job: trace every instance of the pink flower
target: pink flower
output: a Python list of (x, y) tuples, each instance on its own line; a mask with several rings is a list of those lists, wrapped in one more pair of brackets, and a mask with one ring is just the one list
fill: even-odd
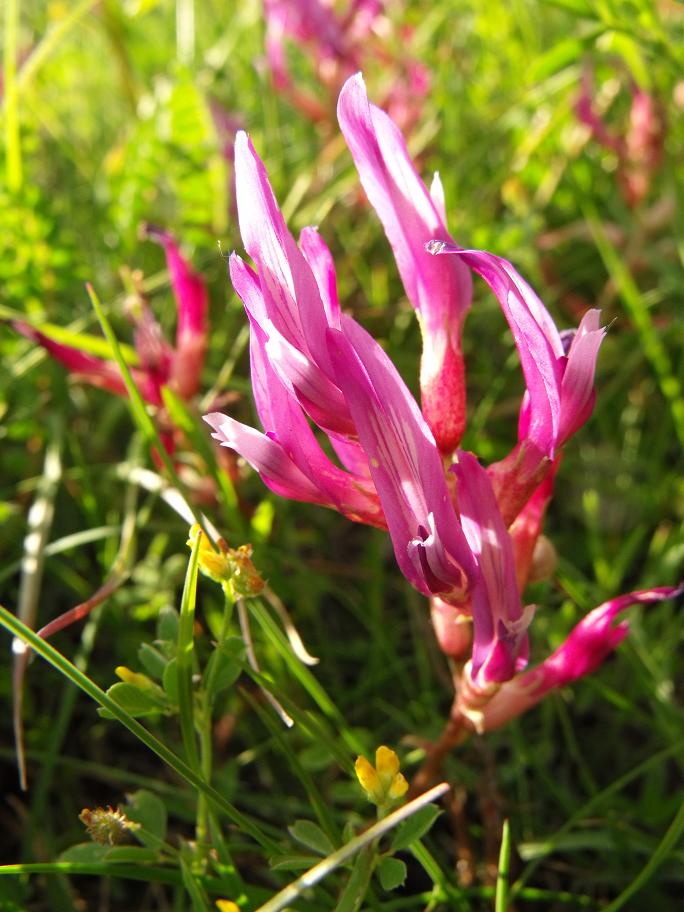
[(511, 329), (520, 358), (527, 388), (521, 409), (517, 445), (505, 459), (489, 468), (498, 502), (507, 526), (512, 522), (551, 468), (554, 459), (564, 444), (588, 419), (593, 409), (595, 394), (593, 382), (597, 357), (605, 332), (599, 325), (599, 310), (590, 310), (585, 314), (576, 333), (564, 340), (545, 307), (531, 288), (508, 261), (491, 253), (463, 250), (448, 242), (437, 240), (427, 244), (432, 254), (454, 254), (484, 278), (496, 295)]
[[(169, 233), (147, 227), (147, 235), (164, 247), (178, 314), (175, 347), (171, 347), (164, 337), (160, 326), (145, 303), (135, 322), (134, 338), (139, 364), (130, 370), (143, 398), (150, 404), (159, 407), (163, 404), (161, 387), (168, 386), (183, 399), (190, 399), (198, 390), (205, 356), (207, 335), (207, 293), (203, 280), (183, 257)], [(24, 323), (17, 323), (16, 329), (42, 346), (71, 372), (86, 382), (122, 396), (128, 395), (116, 362), (99, 358), (53, 340), (43, 333)]]
[[(288, 230), (263, 166), (246, 134), (239, 134), (236, 143), (237, 206), (243, 243), (256, 268), (232, 254), (229, 273), (250, 320), (252, 386), (263, 433), (217, 412), (206, 416), (216, 440), (241, 454), (277, 494), (334, 508), (350, 518), (389, 530), (398, 566), (415, 588), (431, 599), (434, 624), (441, 647), (460, 664), (466, 659), (472, 619), (472, 655), (458, 680), (457, 712), (479, 730), (499, 724), (540, 699), (548, 691), (592, 670), (618, 643), (627, 628), (611, 626), (615, 615), (634, 602), (668, 597), (677, 590), (662, 589), (620, 597), (589, 615), (557, 653), (532, 672), (525, 673), (532, 606), (523, 607), (520, 594), (529, 577), (563, 446), (588, 418), (593, 408), (595, 363), (604, 334), (595, 311), (588, 311), (576, 332), (560, 333), (539, 298), (508, 261), (487, 252), (460, 249), (450, 241), (430, 239), (435, 233), (446, 234), (442, 201), (431, 196), (416, 174), (399, 131), (386, 115), (369, 105), (361, 77), (350, 78), (340, 97), (340, 120), (366, 190), (385, 227), (408, 295), (418, 312), (426, 341), (424, 354), (434, 355), (438, 378), (452, 369), (444, 350), (460, 355), (460, 331), (470, 300), (470, 267), (486, 280), (498, 298), (518, 348), (527, 388), (521, 404), (517, 445), (505, 459), (487, 470), (472, 454), (457, 449), (452, 465), (444, 458), (456, 445), (462, 428), (440, 426), (428, 395), (421, 411), (383, 348), (353, 319), (341, 311), (332, 256), (317, 230), (305, 227), (297, 243)], [(326, 454), (311, 423), (327, 437), (339, 463)], [(455, 413), (464, 416), (462, 366)], [(449, 408), (446, 382), (436, 401)]]
[(665, 137), (665, 125), (660, 107), (655, 96), (642, 88), (630, 77), (631, 104), (626, 124), (619, 128), (611, 128), (596, 108), (592, 75), (589, 69), (584, 70), (581, 92), (575, 104), (575, 111), (578, 118), (590, 131), (592, 136), (599, 144), (615, 153), (618, 159), (618, 179), (624, 199), (630, 207), (637, 207), (648, 194), (654, 177), (662, 161)]
[(368, 198), (380, 218), (393, 251), (406, 293), (418, 316), (423, 336), (423, 352), (420, 377), (423, 412), (441, 450), (448, 454), (457, 447), (465, 427), (465, 386), (461, 336), (463, 323), (471, 302), (472, 280), (466, 264), (457, 258), (432, 259), (424, 247), (433, 237), (448, 238), (442, 188), (437, 174), (430, 193), (415, 170), (402, 135), (390, 118), (381, 110), (369, 103), (362, 76), (358, 74), (347, 81), (340, 95), (338, 113), (340, 124)]
[[(395, 31), (385, 13), (386, 4), (379, 0), (353, 0), (344, 15), (335, 11), (330, 3), (320, 0), (264, 0), (264, 13), (266, 24), (266, 59), (275, 88), (287, 96), (291, 103), (314, 121), (324, 121), (329, 117), (332, 101), (345, 81), (354, 73), (373, 64), (393, 74), (383, 100), (391, 114), (404, 128), (409, 129), (419, 116), (430, 82), (429, 70), (403, 52), (411, 44), (412, 31), (405, 27)], [(297, 83), (288, 64), (288, 43), (305, 52), (322, 90), (315, 93), (302, 89)]]
[(466, 670), (467, 682), (462, 691), (458, 708), (470, 721), (479, 733), (495, 729), (534, 706), (551, 691), (563, 687), (596, 670), (627, 635), (629, 628), (628, 621), (615, 622), (616, 618), (633, 604), (648, 604), (680, 596), (684, 591), (684, 586), (674, 587), (661, 587), (629, 593), (606, 602), (586, 615), (572, 631), (561, 646), (538, 666), (515, 677), (504, 684), (492, 694), (472, 686), (472, 675)]
[[(237, 203), (241, 231), (246, 248), (257, 266), (256, 272), (234, 254), (229, 262), (232, 281), (250, 317), (252, 377), (256, 403), (264, 434), (217, 413), (206, 416), (218, 441), (237, 450), (260, 473), (266, 485), (285, 496), (334, 507), (355, 520), (388, 527), (401, 570), (421, 592), (462, 600), (477, 570), (450, 497), (440, 455), (419, 408), (381, 347), (354, 321), (340, 313), (333, 262), (327, 247), (315, 229), (304, 229), (299, 247), (288, 231), (263, 166), (246, 135), (239, 134), (236, 144)], [(345, 469), (335, 466), (323, 453), (304, 416), (305, 412), (327, 435)]]

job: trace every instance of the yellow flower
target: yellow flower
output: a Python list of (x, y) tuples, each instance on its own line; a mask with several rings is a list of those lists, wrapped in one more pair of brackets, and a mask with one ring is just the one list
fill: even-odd
[(219, 911), (220, 912), (240, 912), (239, 906), (234, 902), (230, 900), (224, 899), (218, 899), (215, 904)]
[(369, 800), (379, 807), (383, 807), (396, 801), (404, 796), (408, 789), (408, 784), (404, 776), (399, 771), (400, 765), (397, 753), (385, 746), (381, 746), (376, 750), (375, 761), (375, 767), (363, 756), (358, 757), (355, 764), (356, 775)]
[[(256, 569), (251, 559), (252, 553), (252, 546), (248, 544), (242, 545), (235, 549), (229, 548), (224, 539), (219, 538), (216, 543), (218, 550), (214, 550), (206, 536), (202, 535), (199, 548), (198, 561), (200, 570), (220, 585), (235, 599), (258, 595), (265, 588), (265, 583)], [(187, 543), (192, 550), (201, 531), (199, 524), (192, 525)]]

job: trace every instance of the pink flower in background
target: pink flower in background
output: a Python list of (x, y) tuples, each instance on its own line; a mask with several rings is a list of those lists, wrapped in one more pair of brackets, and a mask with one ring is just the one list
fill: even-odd
[[(139, 315), (135, 318), (134, 339), (139, 365), (132, 367), (132, 375), (145, 401), (159, 408), (162, 404), (162, 387), (168, 386), (182, 399), (190, 399), (199, 389), (207, 342), (207, 291), (203, 280), (182, 256), (170, 234), (149, 226), (146, 230), (148, 236), (163, 246), (177, 307), (177, 324), (175, 346), (171, 346), (164, 337), (161, 327), (144, 301)], [(25, 323), (17, 323), (16, 328), (25, 335), (37, 342), (79, 379), (122, 396), (128, 395), (116, 362), (99, 358), (67, 345), (58, 342)]]
[[(379, 66), (389, 86), (382, 100), (392, 117), (405, 129), (410, 129), (418, 118), (430, 83), (429, 72), (425, 66), (406, 55), (404, 48), (409, 47), (412, 39), (411, 29), (405, 26), (395, 29), (385, 12), (387, 5), (381, 0), (353, 0), (336, 8), (332, 3), (325, 0), (264, 0), (264, 14), (266, 25), (266, 59), (275, 88), (308, 117), (316, 121), (329, 120), (335, 97), (345, 80), (358, 70)], [(305, 51), (314, 68), (322, 93), (314, 94), (301, 88), (291, 70), (288, 60), (288, 49), (296, 47), (299, 52)]]
[(629, 89), (631, 100), (627, 122), (621, 129), (609, 126), (596, 108), (594, 85), (591, 72), (587, 67), (583, 75), (581, 92), (575, 104), (575, 111), (578, 118), (591, 132), (592, 137), (601, 145), (615, 153), (618, 159), (618, 179), (625, 200), (630, 207), (637, 207), (648, 195), (654, 177), (662, 163), (665, 135), (665, 125), (661, 108), (655, 96), (641, 87), (631, 77)]
[[(455, 660), (457, 696), (453, 711), (479, 731), (498, 725), (537, 702), (546, 693), (595, 669), (626, 633), (626, 624), (613, 628), (613, 619), (630, 604), (671, 597), (681, 590), (663, 588), (619, 597), (592, 612), (546, 662), (527, 673), (528, 631), (535, 607), (522, 605), (521, 592), (537, 568), (542, 528), (563, 446), (591, 415), (595, 399), (594, 374), (604, 332), (596, 310), (587, 311), (576, 331), (559, 332), (542, 302), (509, 262), (488, 252), (461, 249), (448, 238), (441, 187), (428, 192), (415, 170), (400, 132), (387, 115), (370, 105), (359, 75), (349, 78), (339, 100), (340, 123), (367, 194), (383, 224), (405, 288), (423, 327), (422, 412), (383, 348), (350, 316), (341, 311), (332, 256), (318, 230), (305, 227), (297, 244), (286, 225), (262, 163), (245, 133), (237, 135), (235, 159), (238, 215), (244, 245), (256, 268), (232, 254), (229, 273), (250, 320), (252, 385), (262, 432), (218, 412), (205, 416), (218, 442), (237, 451), (253, 466), (267, 486), (280, 495), (330, 507), (354, 520), (388, 529), (399, 568), (416, 589), (431, 599), (432, 617), (440, 646)], [(472, 454), (457, 448), (466, 418), (460, 333), (471, 299), (471, 270), (483, 276), (498, 299), (518, 349), (526, 386), (520, 409), (517, 445), (505, 459), (485, 469)], [(320, 446), (320, 434), (326, 436), (339, 464)]]

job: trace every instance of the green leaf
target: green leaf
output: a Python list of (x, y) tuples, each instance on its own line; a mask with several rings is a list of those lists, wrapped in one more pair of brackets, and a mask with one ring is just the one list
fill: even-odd
[(391, 891), (403, 885), (407, 876), (407, 869), (405, 864), (402, 860), (391, 857), (385, 857), (380, 862), (377, 867), (376, 871), (380, 884), (385, 891)]
[[(107, 852), (105, 858), (106, 862), (145, 864), (156, 861), (160, 852), (154, 848), (134, 845), (122, 845), (110, 848)], [(139, 833), (139, 838), (143, 838)]]
[(138, 650), (138, 659), (147, 672), (158, 680), (162, 680), (165, 669), (169, 662), (163, 654), (148, 643), (142, 643)]
[(164, 671), (162, 682), (164, 690), (170, 701), (174, 706), (178, 706), (178, 676), (177, 659), (173, 658), (168, 662)]
[(146, 839), (146, 834), (135, 831), (139, 839), (153, 848), (158, 848), (158, 842), (165, 840), (167, 825), (167, 812), (163, 801), (151, 792), (143, 789), (136, 792), (129, 797), (126, 807), (126, 816), (131, 820), (141, 825), (155, 840)]
[(288, 827), (288, 831), (294, 839), (324, 856), (331, 854), (335, 849), (330, 840), (320, 827), (312, 821), (304, 820), (297, 820), (294, 825)]
[(204, 677), (205, 682), (211, 682), (211, 688), (207, 690), (208, 695), (212, 697), (236, 682), (242, 672), (244, 652), (242, 641), (237, 638), (229, 638), (237, 641), (242, 648), (242, 657), (238, 659), (225, 649), (226, 644), (219, 646), (211, 655), (207, 665)]
[(62, 852), (58, 857), (58, 862), (81, 863), (94, 863), (103, 861), (111, 847), (93, 842), (74, 844)]
[(178, 637), (179, 615), (175, 608), (171, 606), (165, 606), (160, 611), (157, 624), (157, 639), (163, 642), (172, 643), (175, 649)]
[[(141, 689), (133, 684), (122, 682), (112, 685), (105, 693), (134, 719), (161, 712), (167, 712), (169, 708), (168, 702), (164, 699), (160, 699), (153, 691)], [(106, 708), (102, 708), (97, 711), (103, 718), (113, 718), (112, 714)]]
[(293, 871), (307, 869), (313, 866), (320, 860), (319, 856), (291, 854), (273, 855), (269, 863), (271, 870)]
[(442, 812), (436, 805), (430, 804), (419, 810), (397, 829), (390, 847), (392, 853), (406, 849), (422, 837), (430, 830), (437, 818)]
[(366, 846), (356, 857), (351, 873), (338, 904), (335, 908), (335, 912), (358, 912), (367, 893), (372, 874), (374, 853), (370, 846)]

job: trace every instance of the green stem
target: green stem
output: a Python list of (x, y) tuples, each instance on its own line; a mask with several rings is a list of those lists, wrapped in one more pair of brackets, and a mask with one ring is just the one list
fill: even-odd
[[(213, 686), (218, 665), (213, 662), (203, 686), (200, 738), (200, 769), (203, 778), (208, 784), (211, 780), (213, 761)], [(196, 833), (198, 845), (201, 847), (209, 843), (210, 821), (209, 806), (204, 796), (199, 795), (198, 805)], [(225, 604), (221, 627), (216, 649), (221, 649), (222, 645), (226, 638), (231, 620), (233, 604), (229, 594), (225, 591)]]
[(18, 96), (16, 82), (17, 60), (17, 38), (19, 18), (19, 0), (6, 0), (5, 16), (4, 64), (5, 122), (6, 180), (9, 192), (16, 192), (22, 187), (22, 166), (20, 128), (18, 112)]

